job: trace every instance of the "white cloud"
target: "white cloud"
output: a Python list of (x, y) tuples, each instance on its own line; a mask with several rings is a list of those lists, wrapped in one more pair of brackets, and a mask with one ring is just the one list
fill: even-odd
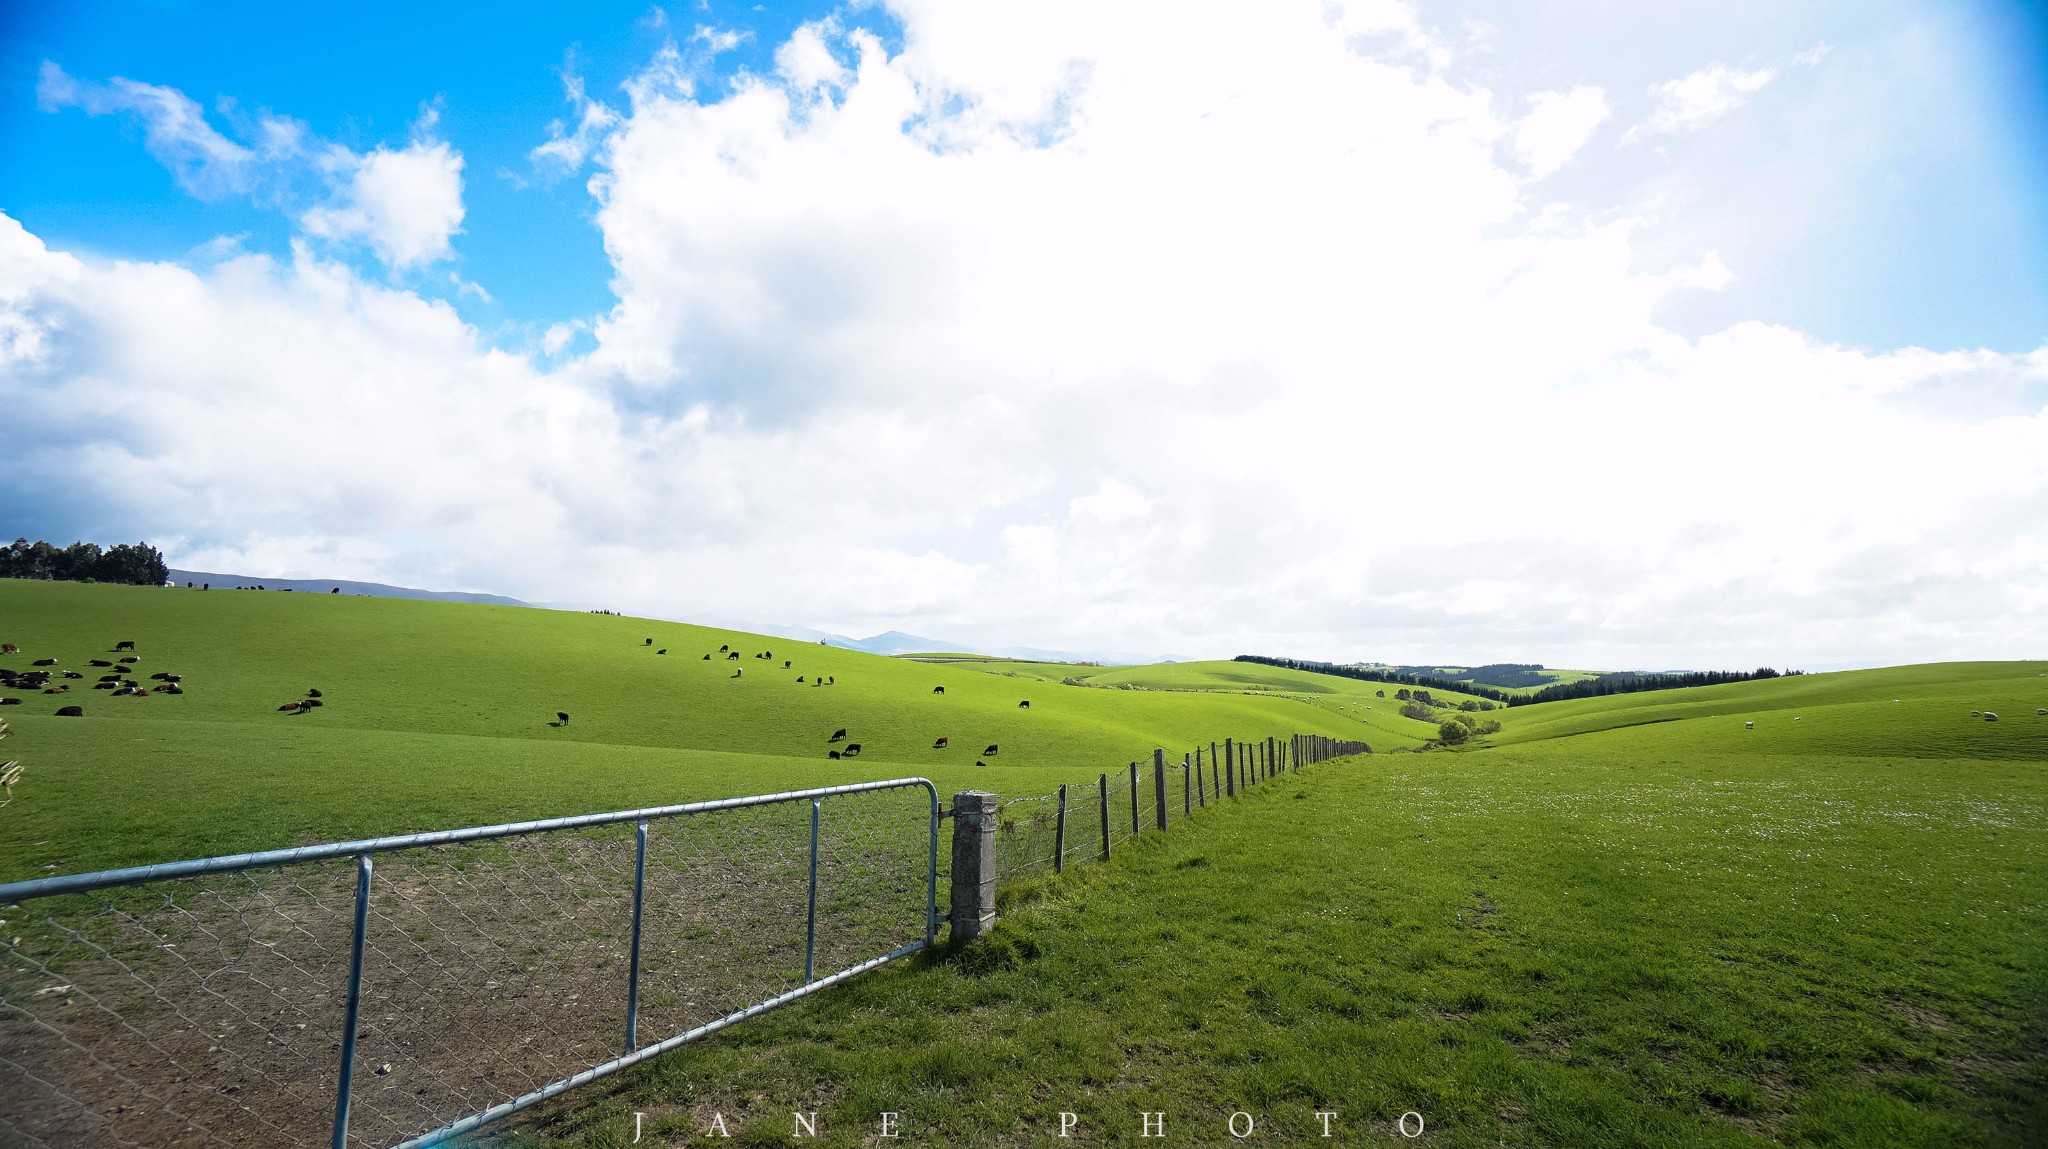
[(308, 210), (300, 219), (307, 234), (345, 242), (362, 242), (374, 250), (385, 265), (403, 271), (452, 256), (451, 238), (459, 232), (464, 215), (461, 174), (465, 161), (446, 143), (431, 138), (431, 113), (419, 128), (420, 137), (400, 151), (381, 146), (361, 157), (338, 149), (330, 162), (338, 187), (332, 202)]
[(547, 141), (532, 150), (529, 157), (536, 166), (553, 175), (561, 176), (581, 169), (601, 142), (617, 125), (618, 116), (610, 107), (587, 96), (584, 79), (565, 69), (563, 76), (566, 97), (577, 112), (573, 128), (558, 120), (549, 125)]
[(127, 113), (137, 117), (144, 123), (146, 147), (188, 193), (205, 200), (256, 191), (262, 167), (297, 153), (299, 133), (295, 125), (267, 117), (262, 120), (261, 149), (244, 146), (220, 134), (206, 120), (203, 108), (175, 89), (118, 78), (102, 85), (72, 77), (53, 61), (44, 61), (39, 70), (37, 92), (39, 108), (50, 113), (74, 106), (91, 116)]
[(1557, 170), (1586, 143), (1596, 128), (1609, 117), (1610, 112), (1602, 88), (1581, 85), (1567, 92), (1540, 92), (1530, 98), (1531, 110), (1516, 128), (1514, 139), (1516, 150), (1536, 178), (1542, 178)]
[(1658, 99), (1658, 106), (1641, 130), (1651, 133), (1674, 133), (1700, 130), (1746, 102), (1750, 96), (1771, 82), (1778, 72), (1769, 67), (1746, 71), (1714, 63), (1679, 79), (1654, 86), (1650, 93)]
[(46, 113), (75, 107), (92, 116), (120, 113), (136, 115), (145, 124), (145, 145), (188, 193), (205, 200), (238, 194), (294, 213), (308, 236), (365, 245), (394, 270), (406, 270), (452, 256), (450, 241), (463, 219), (460, 153), (432, 136), (438, 114), (428, 108), (414, 128), (414, 141), (400, 150), (380, 145), (365, 155), (313, 137), (303, 124), (265, 113), (243, 123), (250, 145), (231, 140), (209, 124), (202, 107), (181, 91), (118, 77), (104, 84), (78, 80), (47, 60), (38, 75), (38, 102)]
[[(1493, 94), (1414, 67), (1414, 45), (1326, 21), (1320, 8), (1248, 4), (1193, 22), (1172, 9), (1040, 3), (904, 6), (901, 53), (856, 29), (814, 24), (771, 73), (700, 98), (676, 55), (661, 55), (584, 141), (619, 303), (587, 330), (568, 320), (539, 337), (540, 360), (491, 348), (447, 307), (371, 283), (307, 246), (288, 262), (233, 257), (205, 271), (51, 253), (17, 226), (0, 246), (0, 403), (36, 454), (0, 478), (5, 499), (80, 501), (80, 520), (185, 530), (184, 550), (222, 568), (473, 587), (662, 614), (713, 613), (854, 631), (892, 627), (976, 643), (1225, 655), (1253, 649), (1321, 657), (1532, 659), (1559, 665), (1724, 666), (2038, 654), (2048, 636), (2048, 547), (2048, 399), (2048, 353), (1858, 351), (1757, 321), (1689, 341), (1657, 324), (1660, 302), (1733, 277), (1712, 249), (1646, 260), (1635, 220), (1531, 202), (1536, 166), (1573, 154)], [(1366, 25), (1425, 32), (1390, 6)], [(1557, 98), (1586, 122), (1590, 97)], [(1969, 417), (1928, 418), (1930, 400)]]

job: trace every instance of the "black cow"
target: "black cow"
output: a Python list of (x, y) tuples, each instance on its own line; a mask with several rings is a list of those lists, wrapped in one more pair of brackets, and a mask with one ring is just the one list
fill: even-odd
[(669, 651), (665, 648), (660, 648), (655, 652), (659, 655), (666, 655)]
[(310, 698), (319, 698), (323, 697), (322, 691), (316, 688), (309, 688), (306, 695)]
[(309, 698), (300, 703), (302, 709), (316, 708), (323, 706), (323, 701), (316, 698)]
[(839, 760), (841, 757), (841, 752), (837, 750), (828, 750), (828, 758), (832, 760)]
[(987, 765), (986, 761), (977, 760), (974, 765), (977, 767), (986, 767)]
[(945, 694), (945, 686), (934, 686), (932, 693), (937, 694)]
[(844, 739), (847, 735), (847, 728), (840, 728), (834, 732), (828, 739), (828, 741), (838, 741)]
[(1029, 700), (1023, 700), (1018, 703), (1019, 708), (1029, 708), (1031, 704)]
[(139, 663), (139, 657), (131, 655), (125, 656), (117, 660), (119, 663), (131, 665)]
[(721, 653), (725, 653), (729, 651), (729, 646), (726, 644), (722, 644), (719, 650)]
[(61, 673), (63, 677), (69, 679), (80, 679), (84, 677), (82, 672), (66, 670)]
[(836, 684), (836, 676), (828, 676), (827, 681), (828, 684)]
[(180, 695), (184, 692), (181, 686), (174, 683), (167, 683), (155, 689), (167, 694), (172, 695)]
[(653, 641), (651, 637), (649, 637), (644, 639), (644, 645), (651, 646)]
[[(339, 587), (333, 587), (330, 592), (332, 594), (337, 594), (341, 593)], [(188, 587), (191, 584), (187, 583)]]
[(849, 743), (842, 749), (842, 754), (847, 757), (860, 755), (862, 749), (862, 744), (856, 743)]
[(32, 664), (39, 667), (52, 666), (56, 665), (56, 660), (52, 658), (38, 659)]
[(102, 681), (94, 684), (93, 689), (100, 690), (112, 690), (116, 688), (116, 682), (110, 681)]
[(703, 660), (711, 660), (712, 655), (708, 653), (703, 656)]
[(93, 659), (88, 661), (90, 666), (104, 668), (112, 667), (115, 664), (110, 661), (106, 660)]
[(56, 716), (78, 717), (83, 715), (82, 707), (78, 705), (68, 705), (58, 709), (55, 713)]
[(939, 736), (933, 744), (933, 749), (946, 748), (948, 745), (948, 737), (944, 736)]
[(568, 725), (570, 721), (570, 715), (565, 712), (557, 712), (556, 716), (558, 720), (558, 724), (562, 726)]
[(989, 744), (984, 751), (984, 755), (989, 756), (994, 756), (998, 754), (999, 748), (998, 744)]
[(22, 701), (20, 698), (10, 697), (0, 697), (0, 706), (9, 705), (20, 705)]
[(166, 681), (170, 678), (167, 672), (158, 672), (149, 676), (152, 681)]
[(788, 669), (792, 668), (792, 660), (785, 660), (784, 665), (784, 669)]
[(125, 680), (122, 675), (116, 674), (102, 675), (98, 680), (100, 683), (119, 683)]
[(131, 651), (135, 650), (136, 646), (135, 642), (131, 640), (124, 640), (116, 642), (115, 651)]
[(736, 660), (741, 657), (739, 652), (735, 651), (727, 652), (727, 660)]
[(796, 681), (800, 684), (805, 681), (805, 676), (799, 675)]

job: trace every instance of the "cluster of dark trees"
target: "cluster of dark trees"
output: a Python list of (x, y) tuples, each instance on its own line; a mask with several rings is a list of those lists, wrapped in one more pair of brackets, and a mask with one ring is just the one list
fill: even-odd
[[(1506, 688), (1539, 688), (1553, 681), (1556, 676), (1550, 673), (1540, 664), (1489, 664), (1466, 669), (1460, 678), (1471, 683)], [(1436, 667), (1394, 667), (1397, 672), (1431, 674), (1438, 672)]]
[[(1489, 686), (1422, 673), (1408, 667), (1391, 668), (1348, 666), (1315, 661), (1239, 654), (1234, 660), (1345, 677), (1482, 696), (1513, 706), (1566, 699), (1757, 680), (1803, 674), (1796, 670), (1779, 671), (1766, 667), (1749, 672), (1614, 672), (1577, 682), (1555, 684), (1526, 695), (1514, 695)], [(1499, 664), (1481, 669), (1543, 670), (1541, 666), (1529, 664)], [(1411, 696), (1417, 701), (1434, 706), (1434, 701), (1425, 692)], [(1397, 691), (1397, 700), (1410, 701), (1410, 691)]]
[(1513, 696), (1497, 689), (1434, 675), (1409, 672), (1405, 669), (1348, 666), (1315, 661), (1239, 654), (1234, 660), (1358, 679), (1476, 695), (1510, 703)]
[(1528, 695), (1509, 699), (1510, 706), (1567, 699), (1739, 682), (1801, 675), (1804, 671), (1788, 670), (1783, 672), (1764, 666), (1752, 672), (1616, 672), (1577, 682), (1555, 684)]
[(146, 543), (118, 544), (103, 550), (98, 544), (78, 542), (62, 549), (40, 539), (32, 544), (25, 538), (17, 538), (13, 544), (0, 546), (0, 577), (160, 586), (168, 579), (168, 568), (160, 552)]

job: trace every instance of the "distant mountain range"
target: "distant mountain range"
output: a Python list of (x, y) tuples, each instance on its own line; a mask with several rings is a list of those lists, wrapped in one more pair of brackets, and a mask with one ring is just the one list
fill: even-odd
[(349, 580), (289, 579), (170, 569), (168, 579), (179, 584), (210, 585), (215, 588), (262, 587), (269, 590), (290, 590), (297, 592), (331, 593), (338, 588), (340, 593), (350, 595), (522, 606), (532, 605), (509, 597), (481, 593), (425, 590)]

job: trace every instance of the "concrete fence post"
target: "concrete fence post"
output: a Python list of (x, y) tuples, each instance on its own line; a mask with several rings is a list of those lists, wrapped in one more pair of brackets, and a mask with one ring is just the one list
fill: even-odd
[(953, 827), (951, 881), (950, 937), (954, 942), (970, 940), (988, 931), (995, 924), (997, 879), (996, 840), (1000, 807), (999, 795), (977, 789), (955, 793), (952, 808)]

